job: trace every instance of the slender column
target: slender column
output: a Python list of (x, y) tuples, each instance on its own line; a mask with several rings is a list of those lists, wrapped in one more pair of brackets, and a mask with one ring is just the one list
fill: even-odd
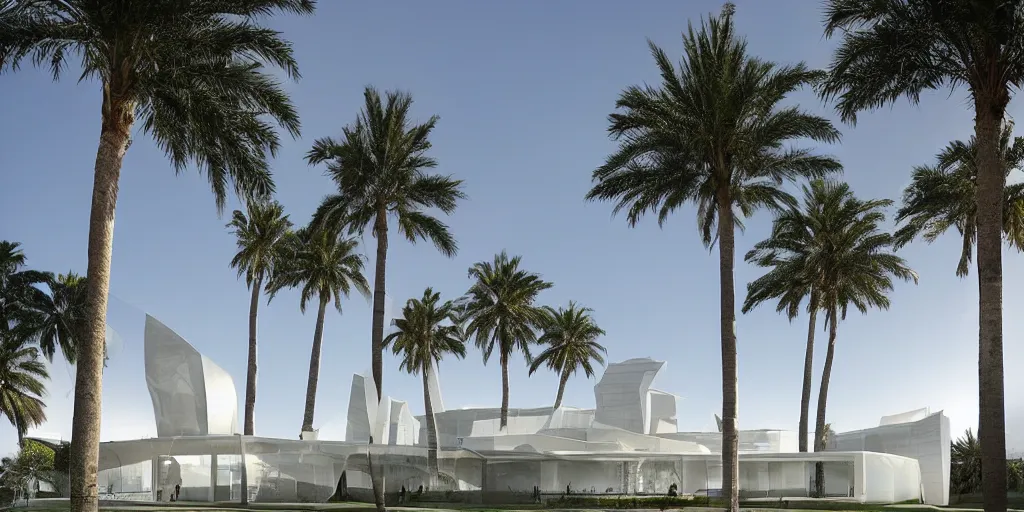
[(152, 472), (151, 477), (151, 487), (152, 501), (155, 502), (157, 501), (157, 492), (159, 485), (159, 456), (155, 456), (151, 461)]
[(210, 484), (208, 494), (208, 501), (212, 502), (216, 501), (216, 496), (217, 472), (217, 454), (212, 452), (211, 457), (211, 463)]
[(241, 487), (241, 505), (248, 505), (248, 484), (247, 465), (245, 445), (245, 437), (239, 436), (240, 442), (239, 452), (240, 456)]

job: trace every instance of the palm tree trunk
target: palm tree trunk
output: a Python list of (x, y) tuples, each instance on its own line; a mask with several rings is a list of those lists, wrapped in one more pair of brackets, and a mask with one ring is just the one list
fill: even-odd
[(423, 368), (422, 372), (424, 396), (425, 412), (427, 427), (428, 468), (430, 486), (433, 487), (437, 479), (438, 469), (436, 426), (430, 395), (427, 372), (428, 368)]
[(382, 392), (383, 364), (382, 360), (386, 289), (385, 281), (386, 273), (386, 263), (388, 243), (386, 211), (381, 209), (376, 218), (374, 232), (377, 242), (372, 320), (372, 372), (379, 402), (382, 398)]
[(1007, 509), (1003, 350), (1002, 327), (1002, 267), (1001, 250), (1002, 207), (1005, 178), (999, 147), (1000, 128), (1005, 114), (1005, 102), (995, 101), (975, 90), (976, 129), (978, 175), (977, 182), (977, 255), (979, 282), (979, 437), (982, 453), (982, 483), (984, 508), (986, 512), (1003, 512)]
[(312, 431), (314, 417), (316, 396), (322, 346), (323, 329), (324, 325), (326, 308), (328, 303), (328, 299), (327, 295), (321, 295), (312, 348), (309, 369), (303, 421), (300, 432)]
[(814, 342), (816, 326), (817, 300), (817, 294), (812, 291), (810, 298), (809, 325), (806, 345), (800, 415), (798, 433), (799, 452), (807, 452), (809, 405), (811, 393), (813, 373), (813, 362)]
[(254, 413), (256, 397), (257, 357), (257, 328), (258, 310), (262, 279), (258, 277), (252, 285), (252, 292), (250, 305), (249, 318), (248, 361), (247, 371), (245, 405), (243, 434), (247, 436), (254, 435)]
[[(826, 414), (827, 396), (834, 356), (837, 327), (837, 311), (833, 304), (828, 312), (829, 332), (829, 338), (825, 362), (818, 397), (815, 436), (815, 452), (823, 452), (826, 447)], [(818, 498), (824, 497), (824, 472), (823, 463), (819, 462), (815, 464), (815, 491)]]
[(561, 405), (563, 398), (564, 390), (569, 376), (569, 372), (563, 372), (561, 376), (555, 402), (553, 406), (554, 409), (558, 409)]
[(94, 182), (90, 218), (86, 294), (85, 335), (78, 350), (75, 383), (75, 393), (70, 460), (70, 503), (72, 512), (94, 512), (98, 511), (97, 488), (97, 473), (101, 416), (102, 379), (114, 220), (120, 171), (134, 121), (134, 105), (122, 98), (112, 98), (109, 85), (104, 90), (102, 129), (94, 169)]
[(500, 362), (502, 374), (502, 401), (500, 417), (500, 429), (502, 430), (506, 429), (507, 425), (509, 402), (509, 386), (508, 363), (507, 355), (502, 351)]
[(737, 411), (738, 403), (737, 362), (737, 343), (735, 331), (734, 250), (734, 222), (728, 190), (719, 192), (718, 203), (718, 228), (720, 260), (720, 276), (721, 316), (720, 320), (721, 342), (723, 407), (722, 412), (722, 435), (723, 495), (728, 499), (730, 512), (738, 512), (739, 508), (738, 440)]
[[(382, 359), (386, 288), (385, 280), (386, 274), (386, 263), (388, 243), (387, 232), (387, 210), (380, 207), (375, 220), (374, 232), (377, 242), (373, 301), (371, 343), (372, 373), (377, 394), (378, 407), (382, 397), (383, 363)], [(386, 508), (384, 497), (383, 483), (378, 477), (374, 469), (372, 457), (368, 451), (368, 464), (377, 512), (384, 512)], [(372, 432), (369, 439), (369, 444), (373, 444)]]

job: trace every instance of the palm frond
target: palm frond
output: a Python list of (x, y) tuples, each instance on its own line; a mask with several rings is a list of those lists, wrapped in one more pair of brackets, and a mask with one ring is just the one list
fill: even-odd
[(543, 324), (543, 335), (538, 339), (539, 343), (549, 345), (533, 361), (529, 369), (530, 376), (544, 365), (560, 376), (572, 375), (581, 368), (587, 377), (594, 377), (593, 361), (604, 366), (604, 356), (607, 352), (604, 346), (595, 341), (605, 335), (605, 331), (596, 324), (591, 316), (592, 310), (578, 305), (574, 302), (570, 302), (568, 308), (553, 309), (549, 307), (544, 309), (547, 314)]
[[(858, 112), (877, 108), (905, 98), (916, 105), (924, 91), (945, 88), (954, 89), (965, 83), (972, 92), (984, 91), (1004, 107), (1009, 98), (1006, 85), (1011, 84), (1019, 87), (1024, 76), (1020, 52), (1024, 45), (1024, 35), (1017, 29), (1024, 20), (1024, 12), (1018, 2), (945, 2), (829, 0), (825, 8), (826, 38), (840, 32), (842, 39), (832, 60), (827, 78), (820, 83), (819, 91), (826, 100), (835, 100), (836, 107), (844, 121), (855, 124)], [(991, 48), (1006, 48), (1006, 55), (991, 52)]]
[(897, 243), (895, 237), (879, 228), (885, 220), (884, 210), (892, 203), (887, 200), (861, 200), (856, 198), (847, 184), (816, 179), (803, 188), (803, 204), (782, 210), (776, 217), (770, 237), (756, 244), (744, 259), (769, 271), (749, 284), (743, 311), (747, 312), (765, 301), (777, 300), (777, 311), (785, 312), (791, 320), (798, 314), (802, 303), (807, 300), (807, 308), (824, 310), (826, 315), (841, 314), (843, 318), (851, 305), (863, 313), (872, 308), (887, 309), (890, 304), (887, 294), (893, 289), (894, 279), (917, 282), (917, 275), (902, 259), (891, 252)]
[(268, 284), (268, 290), (272, 299), (283, 288), (300, 288), (300, 309), (303, 313), (310, 300), (333, 302), (338, 312), (342, 311), (342, 298), (349, 296), (353, 289), (368, 299), (371, 293), (364, 272), (365, 258), (358, 251), (358, 239), (345, 237), (339, 230), (307, 226), (287, 236), (284, 240), (283, 254)]
[(290, 79), (300, 78), (291, 44), (278, 32), (260, 25), (261, 18), (280, 12), (312, 14), (314, 0), (217, 0), (194, 2), (128, 0), (110, 2), (87, 0), (7, 0), (0, 8), (0, 71), (15, 71), (26, 59), (35, 66), (48, 68), (56, 81), (74, 60), (82, 70), (79, 80), (98, 79), (103, 85), (103, 131), (128, 137), (136, 119), (166, 155), (178, 173), (193, 164), (208, 178), (219, 211), (223, 210), (228, 192), (232, 190), (243, 200), (266, 199), (275, 191), (267, 160), (276, 154), (280, 144), (277, 127), (297, 138), (300, 127), (298, 115), (281, 84), (270, 74), (274, 68), (283, 70)]
[(425, 172), (437, 166), (437, 161), (428, 155), (431, 145), (429, 138), (438, 120), (435, 115), (423, 123), (413, 123), (410, 118), (412, 96), (403, 92), (391, 91), (382, 96), (375, 88), (367, 87), (364, 92), (364, 107), (355, 122), (343, 128), (340, 138), (328, 137), (317, 139), (305, 158), (310, 165), (326, 164), (325, 174), (335, 182), (338, 192), (324, 200), (314, 217), (314, 224), (344, 224), (352, 233), (361, 232), (371, 225), (375, 236), (378, 229), (386, 229), (386, 216), (395, 216), (400, 231), (409, 241), (430, 240), (446, 256), (455, 256), (457, 245), (447, 226), (424, 211), (435, 208), (446, 214), (454, 213), (458, 200), (467, 198), (462, 191), (462, 181), (449, 177)]
[(622, 92), (609, 119), (609, 133), (620, 145), (592, 175), (594, 185), (585, 198), (614, 202), (614, 213), (624, 211), (631, 226), (647, 213), (656, 214), (661, 226), (674, 211), (689, 203), (697, 204), (698, 228), (704, 243), (710, 248), (716, 239), (719, 198), (725, 197), (736, 213), (733, 217), (737, 227), (743, 228), (743, 219), (761, 208), (778, 209), (793, 202), (780, 188), (784, 182), (800, 178), (818, 178), (841, 170), (841, 165), (832, 157), (817, 155), (806, 149), (788, 148), (787, 143), (803, 138), (828, 143), (839, 141), (839, 133), (827, 119), (781, 104), (792, 92), (822, 80), (822, 72), (809, 70), (803, 62), (787, 67), (748, 56), (746, 42), (735, 34), (729, 11), (703, 21), (698, 29), (691, 25), (683, 36), (683, 61), (676, 67), (665, 51), (648, 40), (649, 49), (661, 75), (660, 86), (631, 86)]
[[(962, 236), (962, 248), (956, 271), (957, 276), (966, 277), (969, 273), (977, 231), (977, 181), (978, 171), (975, 160), (977, 142), (973, 137), (966, 142), (957, 140), (950, 143), (937, 154), (935, 166), (919, 166), (914, 169), (911, 183), (903, 192), (902, 203), (895, 218), (900, 227), (894, 235), (897, 249), (920, 237), (930, 244), (952, 227)], [(1020, 249), (1021, 228), (1024, 224), (1024, 205), (1021, 201), (1021, 184), (1011, 184), (1004, 187), (1003, 216), (1003, 233), (1008, 244)], [(1002, 132), (999, 149), (1004, 165), (1004, 176), (1020, 168), (1024, 157), (1024, 139), (1013, 136), (1013, 123), (1006, 123)]]
[(233, 212), (232, 219), (227, 225), (235, 236), (238, 250), (230, 262), (231, 267), (237, 269), (239, 279), (244, 275), (247, 285), (251, 287), (257, 282), (267, 283), (277, 265), (286, 254), (285, 239), (292, 225), (281, 204), (275, 201), (254, 201), (247, 205), (248, 214), (237, 209)]
[(400, 368), (408, 373), (415, 374), (425, 373), (436, 366), (447, 355), (453, 355), (460, 359), (465, 358), (466, 350), (456, 313), (457, 306), (451, 301), (441, 302), (439, 294), (428, 287), (420, 299), (409, 299), (403, 308), (401, 317), (394, 320), (395, 331), (384, 338), (384, 348), (391, 348), (394, 354), (401, 357)]
[(485, 364), (496, 347), (505, 361), (516, 351), (522, 352), (528, 363), (533, 361), (529, 346), (537, 342), (537, 330), (545, 324), (546, 310), (533, 304), (540, 292), (553, 287), (552, 283), (543, 280), (540, 275), (520, 268), (521, 256), (510, 257), (503, 250), (490, 261), (477, 262), (469, 270), (469, 277), (474, 281), (467, 294), (464, 315), (467, 322), (465, 329), (466, 337), (472, 337), (477, 347), (481, 349)]

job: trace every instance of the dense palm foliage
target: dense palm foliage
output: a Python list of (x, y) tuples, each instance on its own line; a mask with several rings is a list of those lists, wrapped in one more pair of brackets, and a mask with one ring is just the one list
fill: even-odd
[(38, 349), (34, 344), (29, 330), (17, 326), (9, 330), (0, 330), (0, 414), (5, 415), (18, 434), (19, 444), (29, 428), (40, 425), (46, 420), (45, 405), (42, 399), (45, 395), (45, 382), (49, 376), (44, 362)]
[(973, 493), (981, 491), (982, 472), (981, 468), (982, 456), (980, 444), (971, 429), (968, 429), (962, 437), (958, 438), (952, 443), (950, 453), (950, 493), (963, 494)]
[(82, 326), (84, 286), (82, 278), (72, 273), (58, 275), (27, 269), (25, 255), (17, 242), (0, 241), (0, 414), (6, 416), (18, 434), (20, 441), (29, 428), (42, 424), (46, 418), (43, 400), (48, 373), (42, 355), (51, 358), (58, 349), (73, 363)]
[(327, 306), (333, 302), (335, 309), (342, 313), (342, 297), (348, 297), (353, 289), (368, 298), (370, 294), (369, 285), (363, 273), (364, 257), (357, 252), (358, 240), (346, 237), (335, 229), (306, 227), (289, 236), (287, 253), (277, 266), (270, 287), (271, 297), (285, 287), (300, 288), (300, 310), (304, 313), (308, 303), (313, 300), (318, 304), (317, 315), (312, 347), (306, 393), (304, 414), (300, 433), (312, 431), (319, 374), (324, 322)]
[[(896, 221), (904, 224), (895, 234), (899, 246), (905, 245), (920, 235), (928, 242), (932, 242), (951, 227), (955, 227), (962, 237), (961, 257), (956, 270), (957, 275), (963, 277), (968, 274), (977, 237), (977, 167), (975, 157), (977, 145), (976, 139), (972, 138), (967, 142), (953, 141), (936, 156), (936, 163), (932, 166), (919, 166), (914, 169), (912, 182), (903, 192), (903, 203), (896, 216)], [(1002, 231), (1007, 242), (1019, 250), (1024, 249), (1024, 183), (1006, 184), (1003, 195)], [(1004, 168), (1004, 180), (1014, 169), (1019, 169), (1024, 161), (1024, 137), (1013, 137), (1013, 123), (1006, 122), (1000, 140), (999, 149)]]
[(257, 362), (257, 332), (259, 297), (264, 286), (268, 286), (276, 266), (285, 253), (286, 237), (292, 225), (281, 204), (275, 201), (253, 201), (248, 204), (248, 213), (236, 209), (232, 215), (232, 219), (227, 225), (235, 236), (238, 250), (230, 262), (232, 268), (237, 269), (240, 279), (243, 275), (251, 292), (249, 311), (249, 327), (246, 387), (243, 429), (244, 435), (253, 435), (256, 394)]
[(723, 486), (733, 511), (738, 510), (736, 343), (734, 281), (734, 228), (759, 208), (780, 208), (793, 200), (779, 186), (800, 177), (819, 177), (842, 169), (838, 161), (786, 144), (799, 138), (833, 143), (840, 135), (828, 120), (782, 104), (788, 95), (820, 77), (803, 64), (779, 65), (748, 55), (746, 41), (734, 32), (732, 4), (727, 3), (720, 16), (704, 21), (699, 29), (689, 28), (683, 37), (684, 57), (677, 71), (663, 49), (648, 43), (661, 75), (661, 86), (627, 87), (616, 104), (618, 111), (610, 115), (609, 133), (619, 141), (619, 147), (593, 175), (595, 183), (587, 198), (615, 201), (615, 211), (626, 209), (628, 222), (634, 226), (646, 212), (656, 213), (660, 224), (685, 203), (696, 203), (701, 240), (710, 248), (717, 240), (720, 256), (722, 375), (723, 379)]
[(4, 240), (0, 242), (0, 332), (6, 332), (21, 322), (31, 321), (32, 303), (36, 301), (36, 294), (40, 292), (36, 285), (45, 284), (49, 279), (48, 273), (26, 269), (26, 257), (18, 242)]
[(46, 283), (50, 291), (46, 294), (40, 290), (33, 294), (29, 304), (30, 308), (30, 321), (42, 353), (50, 361), (58, 349), (68, 362), (74, 364), (76, 360), (78, 346), (84, 336), (86, 308), (86, 278), (70, 272), (56, 275), (48, 273)]
[[(884, 209), (892, 203), (887, 200), (861, 200), (856, 198), (847, 184), (823, 180), (815, 180), (803, 188), (803, 205), (787, 208), (776, 216), (770, 238), (756, 244), (745, 259), (759, 266), (771, 269), (766, 279), (752, 283), (751, 292), (768, 297), (786, 297), (786, 285), (795, 284), (799, 294), (810, 287), (818, 302), (810, 302), (808, 307), (823, 310), (829, 334), (826, 356), (818, 396), (814, 451), (823, 451), (826, 446), (826, 404), (835, 351), (838, 322), (845, 318), (851, 306), (863, 313), (873, 308), (886, 309), (891, 305), (887, 294), (893, 290), (894, 279), (917, 281), (917, 274), (892, 252), (893, 236), (880, 228), (885, 219)], [(815, 482), (818, 496), (823, 496), (824, 478), (822, 467), (819, 463)]]
[(507, 425), (509, 398), (508, 362), (515, 352), (522, 352), (528, 365), (533, 361), (529, 345), (537, 342), (537, 330), (543, 326), (546, 318), (545, 310), (534, 303), (540, 292), (554, 286), (539, 275), (520, 268), (521, 256), (510, 257), (503, 251), (494, 257), (493, 261), (482, 261), (475, 264), (469, 269), (469, 276), (473, 281), (465, 299), (464, 319), (466, 336), (474, 339), (475, 345), (481, 349), (485, 365), (497, 348), (502, 375), (502, 403), (500, 417), (500, 428), (504, 430)]
[(18, 243), (0, 240), (0, 331), (18, 330), (18, 336), (26, 336), (36, 342), (42, 354), (51, 362), (56, 352), (60, 351), (68, 363), (75, 364), (79, 345), (84, 335), (86, 286), (85, 278), (72, 272), (57, 274), (25, 268), (26, 259)]
[[(950, 494), (964, 495), (982, 492), (982, 458), (981, 443), (970, 428), (963, 435), (951, 443), (950, 458)], [(1007, 461), (1007, 483), (1006, 492), (1021, 492), (1024, 488), (1024, 462), (1020, 458)]]
[(71, 506), (74, 511), (97, 511), (96, 473), (100, 424), (101, 384), (114, 219), (121, 166), (136, 124), (153, 139), (179, 173), (192, 162), (208, 177), (219, 208), (223, 208), (230, 185), (246, 197), (268, 196), (274, 188), (266, 158), (276, 152), (280, 141), (272, 120), (295, 137), (299, 130), (298, 115), (278, 81), (268, 72), (267, 65), (282, 69), (291, 78), (299, 75), (290, 44), (277, 32), (260, 26), (261, 19), (278, 12), (312, 13), (314, 0), (109, 0), (5, 0), (0, 3), (0, 71), (17, 70), (24, 60), (47, 68), (56, 80), (76, 62), (78, 80), (99, 80), (102, 97), (100, 138), (95, 162), (88, 253), (86, 327), (76, 369)]
[(441, 302), (439, 293), (427, 287), (421, 299), (410, 299), (403, 308), (401, 317), (394, 320), (396, 331), (388, 335), (383, 342), (385, 348), (390, 346), (394, 354), (401, 358), (400, 369), (414, 375), (421, 375), (423, 382), (424, 403), (427, 428), (428, 467), (431, 480), (436, 480), (438, 472), (437, 451), (438, 444), (435, 421), (428, 383), (429, 375), (432, 371), (436, 372), (437, 366), (446, 355), (452, 355), (460, 359), (465, 357), (466, 352), (455, 304), (451, 301)]
[(561, 405), (565, 387), (569, 377), (581, 369), (588, 378), (595, 375), (593, 362), (604, 365), (605, 347), (595, 341), (606, 332), (598, 326), (591, 315), (592, 309), (580, 306), (570, 301), (568, 308), (555, 309), (550, 307), (544, 307), (547, 314), (543, 327), (543, 333), (537, 342), (549, 345), (533, 361), (529, 369), (530, 376), (543, 365), (559, 375), (559, 385), (553, 408), (557, 409)]
[(427, 209), (436, 209), (447, 215), (453, 214), (459, 200), (466, 197), (461, 190), (462, 181), (446, 176), (426, 172), (437, 166), (437, 161), (427, 154), (431, 147), (430, 136), (439, 118), (433, 116), (423, 123), (414, 124), (410, 118), (413, 101), (411, 95), (400, 92), (387, 92), (384, 99), (372, 86), (364, 91), (365, 106), (354, 123), (344, 128), (341, 139), (325, 138), (316, 140), (306, 159), (311, 164), (327, 163), (327, 173), (337, 185), (338, 193), (326, 197), (315, 214), (314, 223), (348, 227), (352, 233), (363, 233), (368, 226), (377, 243), (373, 296), (372, 339), (372, 371), (379, 401), (382, 395), (382, 345), (384, 326), (389, 217), (393, 217), (400, 234), (410, 241), (429, 240), (445, 255), (451, 257), (457, 253), (457, 243), (444, 223), (427, 213)]
[(855, 122), (857, 113), (892, 103), (903, 97), (916, 104), (925, 90), (966, 87), (974, 110), (977, 172), (976, 215), (977, 260), (979, 284), (979, 381), (980, 435), (984, 452), (984, 507), (987, 512), (1006, 511), (1006, 466), (1002, 316), (1002, 242), (1005, 175), (999, 148), (1000, 132), (1013, 91), (1024, 85), (1024, 8), (1024, 2), (1000, 0), (894, 0), (875, 2), (856, 0), (829, 0), (826, 5), (826, 37), (838, 33), (842, 37), (821, 90), (825, 99), (837, 99), (837, 107), (844, 120)]

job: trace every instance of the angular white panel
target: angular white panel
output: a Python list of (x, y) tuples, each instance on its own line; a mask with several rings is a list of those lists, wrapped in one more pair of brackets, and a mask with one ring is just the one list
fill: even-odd
[(357, 374), (353, 376), (347, 414), (347, 421), (345, 437), (345, 442), (353, 442), (364, 443), (368, 442), (371, 435), (371, 424), (376, 420), (376, 406), (372, 408), (373, 413), (371, 418), (370, 396), (376, 394), (371, 380), (365, 376)]
[(677, 432), (677, 422), (676, 418), (677, 410), (677, 399), (675, 395), (653, 389), (648, 392), (650, 408), (650, 417), (647, 434), (672, 433)]
[(596, 411), (595, 420), (600, 423), (639, 433), (648, 433), (650, 422), (650, 407), (648, 391), (656, 375), (666, 363), (646, 358), (637, 358), (618, 363), (609, 364), (599, 382), (595, 387)]

